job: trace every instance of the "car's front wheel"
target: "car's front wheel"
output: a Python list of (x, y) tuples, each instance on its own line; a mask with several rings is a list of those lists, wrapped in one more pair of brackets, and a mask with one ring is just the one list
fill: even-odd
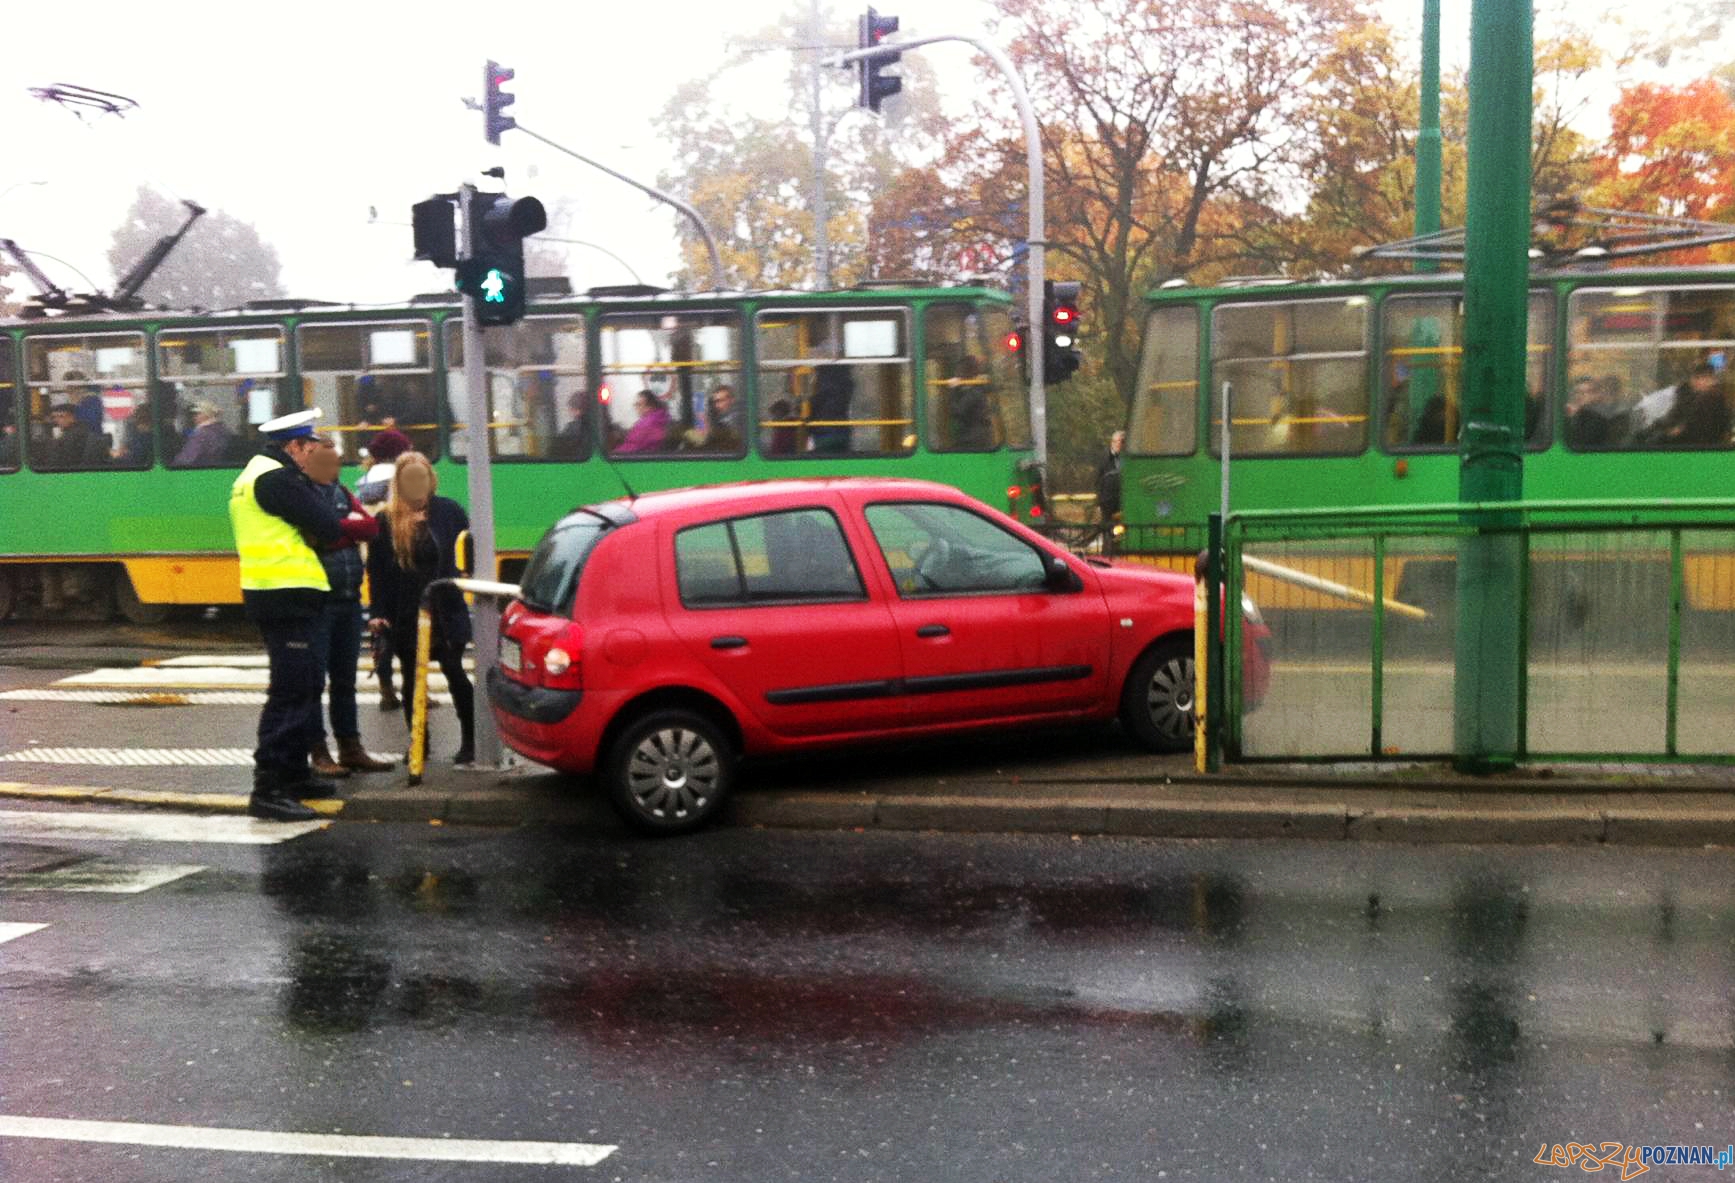
[(605, 785), (612, 804), (628, 823), (642, 832), (665, 835), (683, 833), (699, 828), (716, 815), (733, 784), (736, 756), (723, 730), (705, 716), (686, 710), (659, 710), (646, 715), (624, 728), (613, 744), (604, 767)]
[(1166, 640), (1153, 646), (1136, 662), (1123, 690), (1121, 708), (1122, 722), (1130, 734), (1143, 746), (1157, 752), (1179, 752), (1193, 747), (1196, 721), (1195, 662), (1192, 641), (1188, 638)]

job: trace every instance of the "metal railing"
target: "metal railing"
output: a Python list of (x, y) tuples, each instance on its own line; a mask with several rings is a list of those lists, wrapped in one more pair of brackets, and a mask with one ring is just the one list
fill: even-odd
[(1735, 499), (1674, 501), (1570, 501), (1454, 504), (1234, 513), (1222, 527), (1222, 564), (1214, 565), (1212, 589), (1230, 606), (1247, 596), (1260, 615), (1226, 612), (1208, 726), (1211, 749), (1231, 761), (1443, 760), (1453, 756), (1456, 632), (1479, 623), (1458, 619), (1458, 551), (1469, 539), (1504, 539), (1518, 571), (1516, 613), (1521, 654), (1516, 706), (1521, 760), (1735, 763)]

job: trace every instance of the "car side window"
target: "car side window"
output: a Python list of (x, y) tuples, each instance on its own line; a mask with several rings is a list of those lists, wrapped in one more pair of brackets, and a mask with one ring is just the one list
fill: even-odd
[(903, 598), (977, 594), (1012, 594), (1043, 591), (1046, 586), (1046, 572), (1040, 551), (1009, 531), (959, 506), (927, 503), (883, 503), (867, 507), (865, 516)]
[(689, 607), (830, 602), (865, 599), (865, 588), (836, 518), (824, 509), (802, 509), (728, 520), (680, 530), (675, 537), (677, 579), (683, 603)]

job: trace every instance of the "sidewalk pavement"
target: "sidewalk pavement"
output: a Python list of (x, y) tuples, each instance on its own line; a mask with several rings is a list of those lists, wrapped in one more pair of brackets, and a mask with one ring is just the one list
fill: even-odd
[[(1492, 778), (1461, 777), (1434, 767), (1272, 766), (1201, 778), (1179, 760), (1108, 759), (1096, 767), (943, 767), (937, 776), (904, 773), (875, 780), (848, 778), (833, 788), (825, 761), (748, 771), (719, 824), (778, 828), (1022, 833), (1216, 839), (1287, 838), (1427, 843), (1628, 844), (1678, 846), (1735, 845), (1735, 783), (1725, 770), (1705, 768), (1544, 768)], [(590, 785), (538, 769), (462, 770), (437, 762), (429, 766), (420, 786), (408, 787), (403, 769), (344, 781), (343, 799), (315, 806), (342, 820), (513, 826), (569, 826), (625, 832), (605, 801)], [(83, 803), (142, 805), (205, 811), (244, 811), (245, 793), (0, 783), (0, 796)], [(1157, 768), (1147, 775), (1132, 774), (1129, 765)]]

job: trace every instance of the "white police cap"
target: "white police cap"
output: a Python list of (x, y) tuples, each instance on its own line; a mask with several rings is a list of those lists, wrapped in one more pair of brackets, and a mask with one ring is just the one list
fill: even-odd
[(314, 422), (321, 417), (321, 410), (317, 407), (281, 416), (263, 423), (259, 427), (260, 432), (271, 440), (281, 443), (297, 438), (307, 437), (314, 434)]

